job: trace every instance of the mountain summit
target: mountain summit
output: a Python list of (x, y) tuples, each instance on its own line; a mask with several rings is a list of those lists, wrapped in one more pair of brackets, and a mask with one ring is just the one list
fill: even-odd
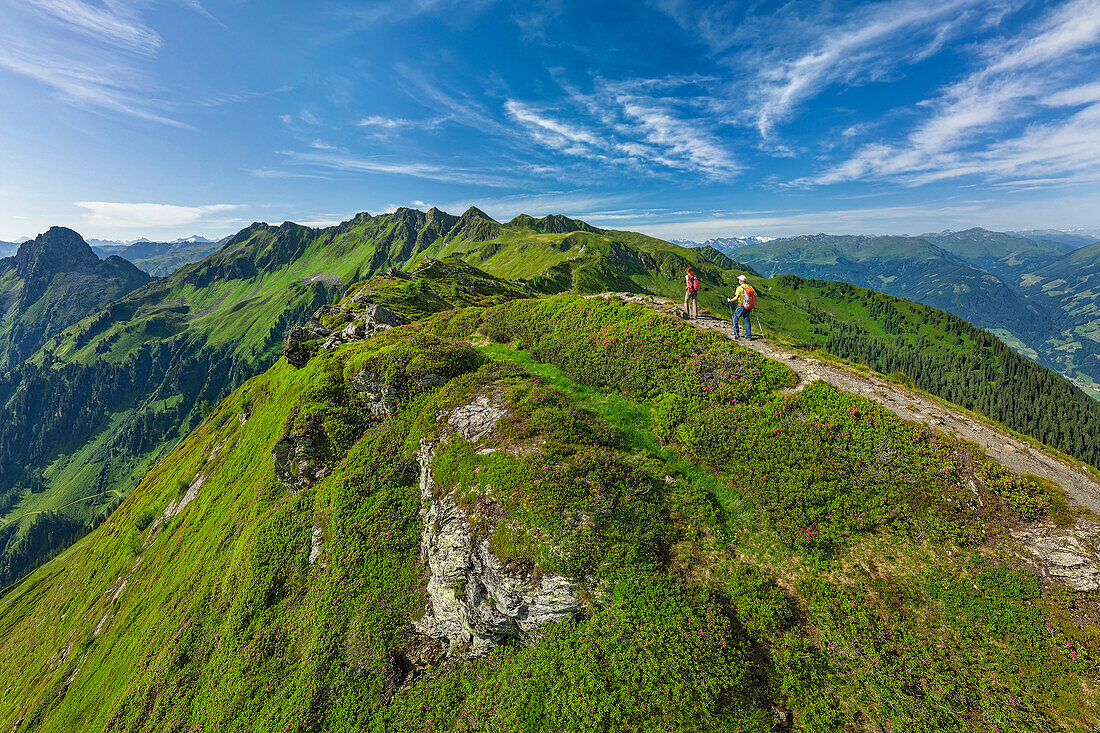
[(10, 366), (26, 359), (51, 337), (112, 301), (147, 283), (151, 277), (117, 255), (101, 261), (78, 233), (65, 227), (54, 227), (34, 239), (22, 243), (14, 256), (0, 260), (0, 300), (5, 306), (0, 327), (0, 366)]

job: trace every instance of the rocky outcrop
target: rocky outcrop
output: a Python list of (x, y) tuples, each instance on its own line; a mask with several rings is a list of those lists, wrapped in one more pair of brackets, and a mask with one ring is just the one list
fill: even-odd
[(350, 379), (351, 386), (365, 404), (367, 410), (374, 419), (382, 419), (395, 415), (400, 400), (410, 392), (414, 393), (446, 384), (446, 378), (433, 373), (405, 385), (405, 389), (401, 389), (385, 381), (383, 377), (367, 367)]
[(1029, 527), (1011, 530), (1010, 535), (1020, 542), (1030, 555), (1029, 561), (1036, 565), (1041, 575), (1047, 580), (1065, 585), (1076, 590), (1085, 591), (1100, 590), (1100, 525), (1081, 519), (1073, 528), (1057, 528), (1052, 522), (1042, 522)]
[[(421, 556), (430, 572), (426, 590), (428, 598), (425, 616), (414, 624), (417, 630), (447, 647), (448, 653), (479, 656), (512, 639), (526, 640), (545, 622), (571, 617), (582, 608), (578, 584), (563, 575), (538, 575), (529, 568), (506, 566), (490, 551), (488, 537), (475, 534), (468, 514), (459, 504), (454, 490), (443, 495), (433, 479), (432, 465), (438, 443), (424, 441), (419, 452), (421, 503)], [(492, 432), (498, 420), (506, 414), (498, 398), (483, 396), (471, 403), (456, 409), (447, 418), (447, 423), (460, 435), (475, 442)], [(441, 440), (451, 439), (447, 433)]]
[(321, 417), (311, 415), (306, 419), (303, 427), (277, 441), (272, 449), (276, 479), (290, 491), (296, 491), (309, 487), (322, 479), (330, 473), (332, 469), (328, 448), (328, 437)]
[(294, 325), (286, 331), (283, 341), (283, 355), (291, 365), (297, 368), (305, 366), (314, 351), (311, 347), (312, 343), (321, 336), (302, 326)]
[(329, 306), (336, 310), (342, 310), (350, 320), (343, 328), (332, 333), (322, 345), (323, 349), (334, 349), (346, 343), (368, 338), (379, 331), (388, 329), (400, 325), (400, 319), (394, 312), (383, 306), (373, 303), (356, 301), (353, 297), (354, 308), (341, 308)]
[[(357, 294), (350, 299), (347, 307), (326, 305), (316, 310), (306, 324), (291, 326), (285, 333), (283, 343), (283, 353), (288, 362), (297, 368), (302, 368), (317, 349), (334, 349), (344, 344), (369, 338), (379, 331), (400, 325), (400, 318), (388, 308), (368, 301)], [(338, 324), (335, 329), (324, 324)]]

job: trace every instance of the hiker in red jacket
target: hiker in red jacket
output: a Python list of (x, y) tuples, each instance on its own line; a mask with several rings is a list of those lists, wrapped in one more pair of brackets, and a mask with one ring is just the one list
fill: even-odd
[(735, 338), (740, 338), (739, 331), (740, 319), (744, 319), (746, 339), (751, 340), (751, 314), (755, 304), (756, 294), (754, 289), (747, 282), (746, 276), (742, 274), (738, 276), (739, 285), (733, 298), (727, 298), (728, 303), (737, 302), (733, 320), (735, 331)]
[(686, 269), (685, 281), (686, 289), (684, 304), (685, 317), (693, 320), (698, 318), (698, 292), (700, 288), (700, 280), (696, 276), (692, 267), (688, 266)]

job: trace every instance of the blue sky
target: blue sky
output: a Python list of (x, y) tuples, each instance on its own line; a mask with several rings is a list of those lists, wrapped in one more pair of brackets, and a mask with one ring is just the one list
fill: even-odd
[(0, 240), (33, 235), (54, 224), (69, 225), (89, 237), (122, 238), (229, 234), (253, 221), (335, 223), (359, 212), (435, 205), (457, 213), (474, 204), (494, 215), (565, 213), (604, 226), (635, 229), (667, 238), (818, 232), (908, 233), (979, 225), (997, 229), (1100, 227), (1100, 0), (1021, 2), (1010, 0), (890, 0), (883, 2), (788, 2), (405, 0), (368, 2), (256, 0), (0, 0)]

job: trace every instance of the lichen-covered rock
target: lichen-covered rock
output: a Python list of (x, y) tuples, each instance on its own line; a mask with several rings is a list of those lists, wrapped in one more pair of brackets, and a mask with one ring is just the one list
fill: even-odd
[(319, 336), (306, 328), (295, 324), (286, 331), (283, 342), (283, 353), (289, 363), (296, 368), (301, 368), (306, 364), (312, 354), (312, 350), (306, 346), (306, 342), (316, 340)]
[[(352, 297), (352, 307), (347, 308), (331, 305), (321, 306), (311, 317), (304, 326), (299, 325), (291, 326), (284, 335), (283, 352), (288, 362), (297, 368), (303, 367), (317, 348), (314, 342), (324, 339), (319, 348), (331, 350), (348, 343), (368, 338), (380, 331), (400, 325), (400, 319), (393, 311), (377, 304), (357, 301)], [(334, 325), (336, 330), (323, 324), (326, 320)]]
[[(546, 622), (571, 617), (582, 608), (578, 584), (570, 578), (552, 574), (537, 576), (528, 569), (506, 566), (490, 551), (488, 539), (475, 537), (469, 517), (457, 501), (454, 491), (441, 495), (433, 477), (432, 465), (438, 443), (424, 441), (419, 452), (421, 503), (421, 555), (430, 572), (426, 590), (428, 598), (425, 616), (414, 624), (418, 630), (449, 648), (447, 653), (478, 657), (513, 638), (525, 639)], [(476, 442), (490, 433), (506, 412), (498, 395), (482, 397), (453, 411), (447, 418), (447, 423), (466, 439)]]
[(502, 402), (502, 397), (497, 394), (480, 396), (472, 402), (457, 408), (451, 413), (447, 423), (468, 441), (474, 442), (486, 436), (494, 429), (497, 422), (507, 414)]
[(386, 382), (383, 377), (369, 369), (363, 369), (350, 380), (353, 388), (365, 402), (366, 406), (372, 417), (382, 419), (393, 416), (396, 412), (401, 393), (396, 387)]
[(1076, 590), (1085, 591), (1100, 590), (1100, 525), (1081, 519), (1073, 528), (1057, 528), (1050, 522), (1042, 522), (1032, 526), (1011, 531), (1012, 537), (1020, 542), (1031, 555), (1030, 559), (1038, 568), (1041, 575), (1051, 581), (1063, 584)]
[(301, 429), (285, 436), (275, 443), (272, 450), (276, 479), (289, 490), (296, 491), (309, 487), (322, 479), (329, 474), (332, 468), (327, 446), (328, 441), (323, 422), (318, 416), (309, 416)]

